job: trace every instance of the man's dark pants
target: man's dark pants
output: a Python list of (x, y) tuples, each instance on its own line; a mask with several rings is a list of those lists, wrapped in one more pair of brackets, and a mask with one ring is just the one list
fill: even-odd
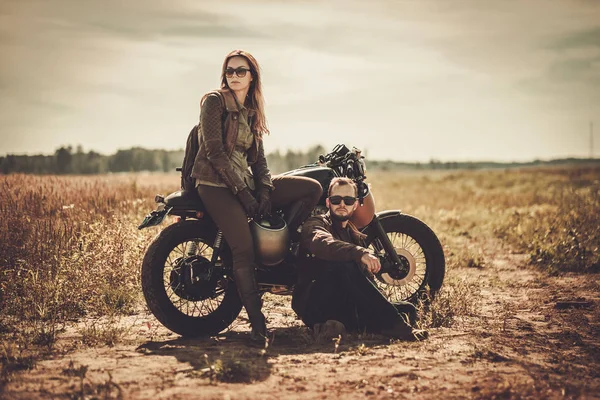
[(400, 313), (406, 314), (412, 324), (416, 318), (416, 309), (412, 304), (405, 302), (392, 304), (388, 301), (363, 272), (356, 262), (338, 262), (329, 264), (321, 270), (321, 273), (312, 284), (302, 320), (307, 326), (312, 327), (317, 323), (322, 323), (328, 320), (337, 320), (343, 323), (348, 331), (363, 331), (376, 333), (384, 329), (389, 329), (401, 318)]

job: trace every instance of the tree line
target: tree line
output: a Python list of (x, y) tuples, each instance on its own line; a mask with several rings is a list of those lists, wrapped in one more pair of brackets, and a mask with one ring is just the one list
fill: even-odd
[[(84, 152), (80, 145), (75, 149), (71, 146), (62, 146), (51, 155), (8, 155), (0, 158), (0, 174), (17, 173), (46, 174), (93, 174), (148, 171), (161, 172), (175, 172), (176, 168), (181, 167), (185, 150), (156, 150), (137, 147), (118, 151), (110, 155), (103, 155), (94, 151)], [(541, 166), (556, 166), (568, 164), (600, 164), (600, 159), (565, 158), (545, 161), (541, 160), (536, 160), (528, 162), (493, 162), (489, 161), (473, 162), (443, 162), (433, 159), (426, 163), (372, 160), (367, 159), (368, 169), (395, 170), (418, 169), (435, 170), (497, 168)], [(276, 151), (266, 155), (271, 173), (276, 174), (291, 170), (318, 160), (318, 156), (328, 152), (323, 146), (317, 145), (305, 151), (299, 151), (289, 150), (285, 152)]]
[[(93, 174), (148, 171), (163, 172), (175, 172), (175, 169), (181, 167), (184, 155), (184, 150), (156, 150), (137, 147), (122, 150), (110, 155), (103, 155), (94, 151), (84, 152), (82, 147), (62, 146), (51, 155), (17, 155), (9, 154), (0, 158), (0, 174), (16, 173), (47, 174)], [(272, 173), (278, 173), (293, 169), (303, 165), (315, 162), (320, 154), (326, 154), (325, 149), (321, 146), (316, 146), (306, 151), (297, 151), (289, 150), (284, 153), (277, 151), (266, 155)]]
[(175, 166), (180, 166), (184, 151), (151, 150), (137, 147), (125, 150), (119, 150), (111, 155), (103, 155), (94, 151), (84, 152), (80, 145), (74, 150), (71, 145), (58, 148), (52, 155), (17, 155), (9, 154), (4, 157), (0, 157), (0, 172), (4, 174), (15, 172), (41, 174), (98, 174), (112, 172), (163, 171), (169, 171), (174, 170)]

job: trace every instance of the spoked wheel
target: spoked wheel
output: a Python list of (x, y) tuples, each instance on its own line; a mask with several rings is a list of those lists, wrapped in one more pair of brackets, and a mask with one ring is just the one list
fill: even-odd
[(142, 289), (149, 308), (159, 321), (169, 329), (184, 336), (195, 336), (216, 334), (230, 325), (240, 312), (242, 306), (234, 283), (228, 275), (230, 268), (226, 268), (223, 258), (219, 257), (215, 263), (211, 262), (213, 251), (212, 246), (216, 232), (205, 224), (198, 221), (185, 221), (167, 227), (157, 236), (149, 247), (142, 266)]
[(428, 285), (433, 293), (440, 289), (445, 273), (445, 261), (442, 247), (437, 237), (426, 224), (414, 217), (402, 213), (380, 219), (380, 221), (397, 254), (401, 265), (394, 265), (393, 261), (386, 255), (380, 240), (376, 237), (368, 244), (369, 248), (381, 255), (382, 271), (374, 276), (373, 281), (390, 302), (407, 301), (415, 302)]

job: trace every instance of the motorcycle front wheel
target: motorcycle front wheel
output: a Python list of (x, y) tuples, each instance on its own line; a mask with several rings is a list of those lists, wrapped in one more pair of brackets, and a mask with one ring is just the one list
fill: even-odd
[[(404, 267), (403, 271), (388, 271), (377, 274), (373, 277), (373, 282), (390, 302), (406, 301), (415, 302), (429, 285), (431, 295), (435, 294), (442, 286), (445, 273), (445, 259), (442, 246), (434, 232), (424, 223), (413, 216), (399, 213), (380, 218), (380, 222)], [(386, 256), (380, 238), (375, 237), (368, 241), (367, 246), (384, 259), (391, 260)]]
[(204, 336), (217, 334), (226, 328), (235, 320), (242, 308), (242, 304), (237, 292), (237, 288), (230, 275), (231, 267), (227, 268), (228, 261), (220, 255), (215, 264), (211, 263), (216, 229), (207, 223), (195, 220), (188, 220), (168, 226), (155, 238), (148, 248), (143, 261), (141, 275), (143, 293), (149, 309), (160, 322), (170, 330), (183, 336)]

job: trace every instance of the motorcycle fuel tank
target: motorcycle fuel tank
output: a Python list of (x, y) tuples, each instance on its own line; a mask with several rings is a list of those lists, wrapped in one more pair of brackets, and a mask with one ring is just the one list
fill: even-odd
[(368, 193), (363, 199), (363, 204), (358, 206), (350, 220), (359, 230), (363, 228), (369, 224), (372, 220), (375, 215), (375, 204), (373, 195), (370, 189)]

